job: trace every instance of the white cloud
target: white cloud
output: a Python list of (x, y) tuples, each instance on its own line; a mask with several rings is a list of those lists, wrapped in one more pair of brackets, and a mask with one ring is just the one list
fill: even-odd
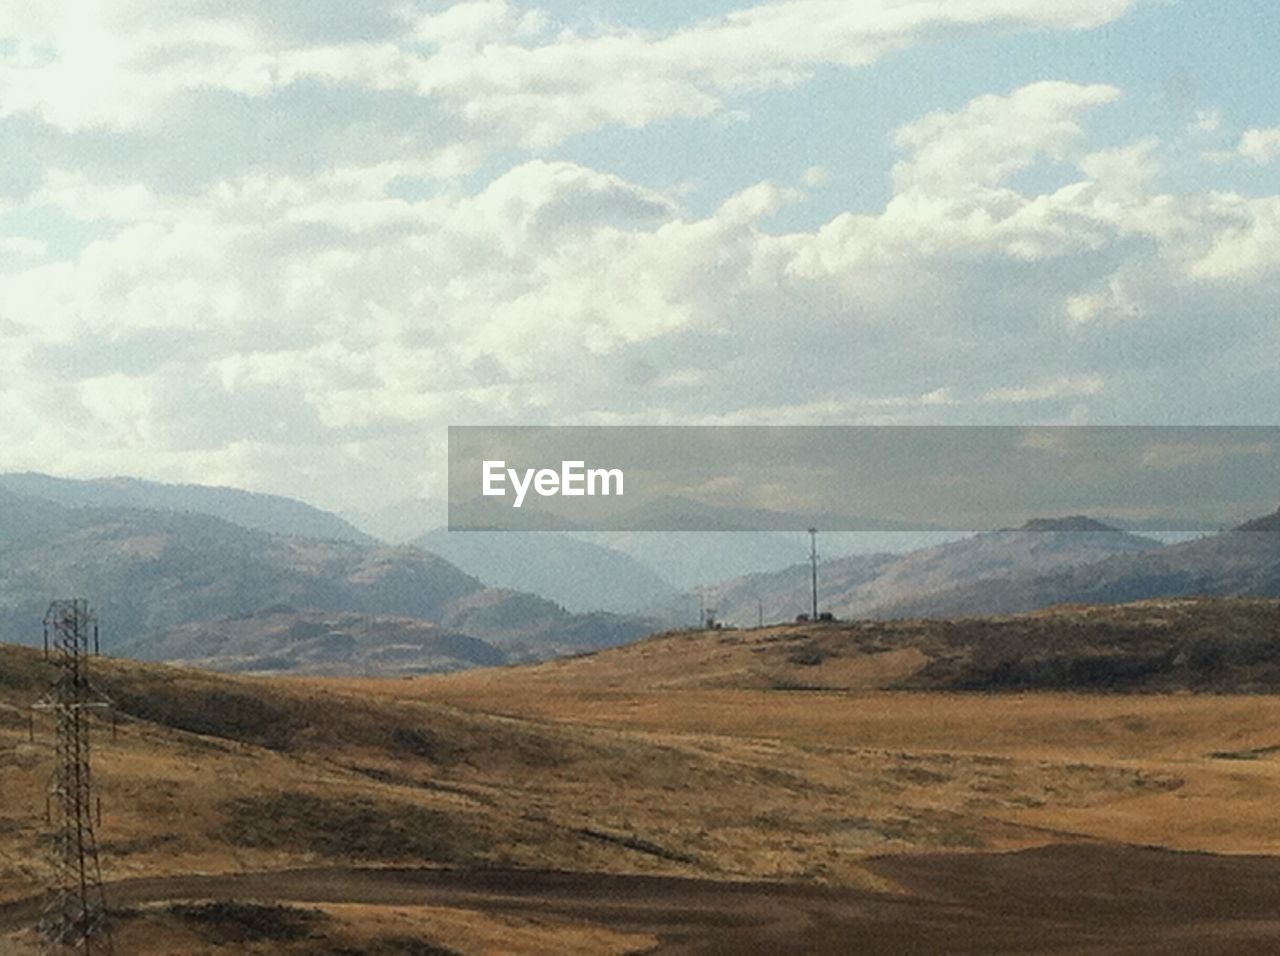
[(1120, 95), (1118, 88), (1102, 85), (1083, 86), (1064, 82), (1040, 82), (1023, 88), (1008, 96), (991, 95), (978, 98), (959, 111), (935, 113), (902, 127), (895, 136), (896, 144), (910, 155), (894, 167), (894, 182), (899, 192), (953, 192), (957, 186), (994, 186), (1042, 158), (1065, 160), (1086, 140), (1078, 117), (1087, 109), (1115, 101)]
[(1105, 384), (1102, 378), (1096, 375), (1065, 376), (1042, 382), (1027, 385), (1007, 386), (994, 389), (982, 396), (982, 402), (996, 404), (1020, 404), (1042, 402), (1067, 398), (1096, 396), (1104, 392)]
[(1267, 165), (1280, 156), (1280, 128), (1253, 128), (1243, 133), (1237, 149), (1239, 155), (1258, 165)]
[[(979, 29), (1084, 28), (1124, 14), (1126, 2), (777, 2), (663, 33), (618, 29), (570, 34), (506, 2), (471, 2), (416, 20), (372, 4), (365, 18), (325, 21), (283, 1), (243, 8), (194, 0), (166, 7), (100, 2), (81, 25), (48, 11), (22, 28), (25, 46), (0, 69), (0, 103), (67, 127), (123, 129), (119, 143), (220, 116), (200, 99), (216, 86), (255, 110), (247, 127), (257, 133), (291, 88), (322, 99), (279, 134), (307, 163), (271, 165), (242, 143), (201, 176), (166, 181), (138, 148), (136, 176), (63, 162), (41, 163), (37, 187), (4, 210), (23, 225), (0, 244), (0, 467), (49, 468), (52, 447), (62, 470), (138, 472), (171, 479), (215, 480), (311, 495), (323, 502), (421, 485), (440, 469), (440, 427), (451, 422), (988, 422), (1147, 415), (1184, 399), (1193, 406), (1265, 369), (1279, 346), (1273, 318), (1280, 277), (1280, 198), (1161, 189), (1174, 155), (1137, 129), (1119, 144), (1093, 142), (1088, 122), (1122, 95), (1113, 86), (1049, 81), (977, 98), (902, 125), (890, 197), (881, 208), (838, 214), (816, 228), (781, 231), (806, 187), (822, 187), (833, 162), (738, 189), (712, 206), (541, 150), (577, 130), (687, 115), (729, 115), (742, 89), (797, 81), (817, 66), (863, 64), (904, 45)], [(102, 58), (101, 88), (79, 101), (72, 93), (94, 55)], [(183, 46), (193, 21), (209, 26), (201, 44)], [(1036, 187), (1045, 165), (1062, 185)]]
[[(274, 12), (210, 4), (99, 0), (93, 4), (54, 3), (0, 20), (0, 34), (18, 38), (18, 52), (0, 62), (0, 114), (33, 113), (61, 129), (136, 129), (162, 122), (181, 95), (216, 89), (248, 98), (265, 97), (308, 79), (378, 91), (401, 90), (433, 101), (457, 116), (482, 141), (514, 139), (536, 149), (609, 123), (637, 127), (663, 118), (707, 116), (723, 110), (726, 98), (742, 91), (798, 82), (819, 65), (863, 66), (890, 52), (951, 31), (1091, 28), (1121, 17), (1137, 0), (1085, 0), (1065, 7), (1031, 0), (958, 0), (944, 5), (928, 0), (781, 0), (656, 35), (620, 28), (589, 35), (553, 31), (544, 13), (517, 10), (508, 0), (474, 0), (416, 16), (400, 5), (370, 4), (364, 30), (337, 9), (320, 16), (305, 2), (273, 4)], [(315, 25), (331, 21), (340, 29), (316, 30)]]

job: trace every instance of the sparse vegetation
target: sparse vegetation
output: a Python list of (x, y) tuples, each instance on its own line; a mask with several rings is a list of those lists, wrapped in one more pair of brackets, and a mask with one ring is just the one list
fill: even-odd
[(341, 860), (364, 861), (411, 861), (431, 863), (474, 862), (485, 844), (482, 836), (466, 823), (465, 817), (406, 803), (397, 803), (356, 796), (328, 797), (297, 790), (277, 794), (237, 798), (224, 807), (228, 820), (218, 835), (231, 845), (299, 851)]
[(204, 940), (219, 945), (250, 943), (261, 941), (290, 942), (306, 938), (323, 918), (323, 913), (296, 907), (229, 900), (171, 903), (164, 908), (164, 912), (193, 927)]

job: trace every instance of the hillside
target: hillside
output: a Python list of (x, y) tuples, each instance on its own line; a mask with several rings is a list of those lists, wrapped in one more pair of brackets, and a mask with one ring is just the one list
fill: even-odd
[(415, 546), (440, 555), (492, 587), (535, 593), (573, 611), (637, 612), (674, 595), (674, 588), (646, 565), (624, 553), (567, 535), (549, 532), (451, 532), (443, 527), (413, 540)]
[(277, 606), (250, 615), (185, 624), (120, 647), (120, 654), (143, 660), (163, 661), (223, 671), (397, 676), (451, 671), (469, 667), (498, 665), (506, 662), (506, 655), (491, 644), (423, 620), (381, 615), (303, 611)]
[(521, 680), (579, 687), (624, 687), (634, 689), (720, 688), (772, 690), (902, 690), (968, 691), (1051, 690), (1058, 691), (1280, 693), (1280, 601), (1239, 599), (1173, 599), (1109, 607), (1065, 606), (1016, 616), (938, 620), (925, 619), (792, 624), (759, 629), (674, 632), (588, 656), (553, 662), (518, 673)]
[(1221, 533), (1148, 551), (1117, 555), (1085, 565), (1038, 573), (1020, 573), (992, 580), (972, 582), (936, 592), (905, 597), (884, 611), (903, 616), (950, 616), (970, 614), (1014, 613), (1059, 603), (1112, 603), (1183, 595), (1280, 596), (1280, 511)]
[(471, 635), (499, 648), (513, 661), (535, 661), (624, 644), (660, 630), (662, 624), (651, 618), (603, 612), (572, 614), (559, 605), (533, 594), (495, 589), (486, 589), (470, 593), (450, 603), (440, 620), (443, 626)]
[[(836, 747), (811, 755), (804, 746), (761, 750), (755, 741), (660, 740), (643, 733), (496, 716), (436, 701), (430, 681), (312, 681), (233, 677), (103, 658), (95, 666), (97, 686), (114, 700), (123, 718), (117, 737), (100, 729), (96, 750), (105, 805), (102, 838), (107, 876), (281, 869), (325, 862), (526, 867), (604, 872), (799, 879), (861, 885), (871, 879), (859, 860), (865, 847), (946, 848), (956, 827), (977, 845), (1008, 846), (1041, 843), (1033, 831), (1001, 819), (1001, 810), (1052, 791), (1068, 806), (1168, 788), (1166, 775), (1100, 767), (1031, 766), (930, 760), (961, 795), (943, 827), (928, 792), (909, 776), (919, 758)], [(51, 675), (34, 650), (0, 646), (0, 749), (8, 764), (0, 782), (0, 902), (25, 894), (37, 872), (49, 729), (37, 725), (36, 742), (28, 742), (26, 709)], [(995, 805), (982, 792), (995, 781), (1009, 794)], [(855, 805), (864, 824), (845, 830), (841, 821)], [(849, 852), (833, 858), (830, 841), (837, 833)]]
[[(103, 721), (95, 736), (96, 777), (105, 804), (98, 832), (120, 951), (135, 953), (624, 953), (666, 949), (845, 952), (851, 939), (870, 952), (966, 952), (1060, 951), (1066, 939), (1084, 950), (1122, 938), (1129, 953), (1227, 937), (1234, 951), (1266, 952), (1275, 861), (1258, 854), (1280, 853), (1274, 809), (1278, 696), (1027, 693), (1006, 678), (987, 685), (1019, 693), (940, 693), (920, 686), (962, 686), (994, 661), (1165, 653), (1168, 667), (1107, 689), (1180, 688), (1191, 674), (1215, 674), (1203, 689), (1274, 687), (1275, 602), (1220, 601), (1059, 610), (1020, 618), (956, 622), (879, 622), (674, 634), (564, 662), (412, 679), (250, 678), (104, 658), (93, 661), (95, 682), (120, 708), (118, 735)], [(38, 917), (51, 727), (39, 716), (29, 739), (27, 710), (52, 677), (36, 650), (0, 647), (0, 952), (37, 953), (32, 924)]]
[[(30, 644), (40, 641), (40, 623), (49, 600), (62, 595), (88, 595), (100, 614), (104, 647), (157, 661), (171, 649), (178, 657), (225, 669), (283, 670), (294, 666), (305, 673), (372, 673), (436, 671), (520, 659), (544, 660), (558, 654), (608, 646), (651, 633), (660, 626), (650, 619), (601, 613), (575, 616), (554, 602), (529, 594), (488, 588), (441, 557), (417, 548), (268, 534), (202, 514), (137, 509), (66, 507), (0, 491), (0, 543), (0, 640)], [(299, 609), (305, 616), (291, 623), (259, 613), (272, 608)]]
[[(1161, 547), (1157, 541), (1118, 530), (1084, 517), (1035, 520), (1018, 529), (989, 532), (897, 555), (855, 555), (822, 561), (820, 568), (820, 607), (840, 617), (903, 616), (912, 612), (898, 607), (913, 608), (928, 601), (931, 596), (982, 582), (1094, 563), (1111, 556), (1137, 554)], [(756, 624), (759, 602), (764, 605), (765, 621), (785, 621), (810, 610), (809, 566), (797, 565), (771, 574), (756, 574), (706, 589), (706, 602), (719, 609), (721, 619), (734, 625)]]
[(39, 535), (25, 535), (0, 543), (0, 639), (28, 643), (39, 640), (38, 624), (51, 597), (73, 594), (91, 595), (101, 615), (105, 646), (113, 647), (161, 629), (194, 621), (251, 613), (275, 605), (438, 619), (449, 602), (483, 586), (440, 558), (411, 548), (370, 547), (349, 542), (276, 536), (199, 514), (118, 509), (67, 509)]
[(183, 512), (208, 515), (251, 529), (282, 535), (371, 543), (375, 540), (340, 517), (294, 499), (224, 487), (153, 482), (130, 477), (119, 477), (83, 480), (61, 478), (37, 473), (0, 474), (0, 489), (32, 499), (74, 508), (120, 508)]

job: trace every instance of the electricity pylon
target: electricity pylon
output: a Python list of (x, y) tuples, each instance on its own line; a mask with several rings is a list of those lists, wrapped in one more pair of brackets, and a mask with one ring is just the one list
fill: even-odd
[(53, 873), (49, 899), (40, 927), (53, 952), (106, 956), (113, 952), (95, 833), (95, 817), (100, 818), (101, 802), (95, 803), (92, 781), (89, 717), (92, 711), (110, 708), (110, 701), (95, 691), (89, 679), (89, 654), (98, 650), (97, 620), (83, 599), (53, 601), (45, 617), (45, 657), (56, 666), (57, 676), (49, 692), (34, 707), (52, 713), (55, 724), (55, 764), (48, 793), (47, 815), (51, 825), (50, 854)]

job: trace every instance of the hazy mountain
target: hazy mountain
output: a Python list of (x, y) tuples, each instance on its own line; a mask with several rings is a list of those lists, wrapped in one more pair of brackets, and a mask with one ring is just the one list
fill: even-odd
[(54, 532), (71, 526), (75, 522), (68, 509), (45, 500), (26, 497), (0, 487), (0, 547), (9, 541), (21, 540)]
[(127, 508), (207, 514), (247, 528), (285, 535), (371, 543), (372, 538), (338, 516), (293, 499), (231, 488), (184, 484), (166, 484), (125, 477), (84, 480), (67, 479), (34, 473), (0, 474), (0, 490), (69, 507)]
[(629, 555), (680, 589), (688, 589), (750, 573), (778, 569), (800, 561), (808, 552), (808, 536), (801, 532), (593, 532), (577, 534), (581, 539)]
[(1160, 542), (1119, 530), (1088, 518), (1070, 517), (1059, 519), (1034, 519), (1018, 529), (984, 533), (929, 549), (908, 553), (886, 568), (883, 573), (842, 600), (833, 598), (831, 607), (838, 615), (891, 615), (899, 603), (983, 581), (1019, 575), (1043, 573), (1093, 563), (1115, 555), (1132, 555), (1160, 549)]
[[(1159, 542), (1120, 531), (1087, 518), (1037, 519), (1018, 529), (988, 532), (899, 555), (854, 555), (821, 562), (819, 569), (819, 608), (842, 617), (884, 616), (897, 614), (903, 602), (915, 602), (977, 582), (1092, 563), (1117, 554), (1131, 554), (1160, 548)], [(755, 623), (760, 602), (764, 603), (766, 621), (784, 621), (811, 609), (810, 570), (807, 563), (777, 572), (728, 581), (706, 591), (706, 599), (728, 623)]]
[(361, 531), (386, 542), (397, 544), (407, 543), (433, 530), (448, 525), (448, 503), (439, 499), (414, 498), (401, 500), (377, 508), (344, 510), (341, 516)]
[(384, 676), (420, 674), (502, 664), (507, 657), (490, 644), (426, 621), (409, 618), (336, 612), (300, 611), (287, 607), (275, 607), (253, 614), (185, 624), (127, 645), (120, 652), (139, 659), (178, 662), (217, 670)]
[[(806, 563), (793, 565), (782, 570), (744, 575), (667, 602), (654, 610), (674, 626), (690, 626), (696, 620), (699, 606), (714, 614), (719, 621), (738, 626), (755, 626), (758, 622), (773, 623), (793, 620), (797, 615), (811, 611), (811, 566)], [(820, 567), (822, 609), (828, 609), (827, 595), (846, 594), (873, 580), (900, 557), (893, 554), (852, 555), (823, 563)]]
[(494, 589), (470, 593), (451, 603), (441, 621), (443, 626), (483, 640), (501, 649), (513, 660), (544, 660), (551, 657), (614, 646), (630, 642), (660, 629), (661, 623), (653, 619), (601, 612), (573, 615), (555, 603), (532, 594)]
[(565, 606), (570, 611), (593, 611), (634, 612), (673, 596), (676, 589), (644, 564), (629, 555), (567, 535), (550, 532), (450, 532), (442, 528), (414, 540), (418, 547), (438, 554), (491, 586), (535, 593)]
[(898, 603), (892, 610), (897, 614), (939, 616), (963, 614), (1012, 613), (1062, 603), (1108, 604), (1153, 598), (1190, 595), (1245, 596), (1272, 596), (1280, 594), (1280, 511), (1226, 532), (1141, 553), (1117, 555), (1098, 562), (1048, 573), (1012, 575), (997, 579), (970, 583)]
[(310, 609), (354, 611), (435, 619), (450, 600), (482, 588), (481, 583), (438, 557), (415, 549), (362, 545), (351, 542), (279, 536), (244, 528), (207, 515), (176, 512), (82, 508), (57, 510), (41, 533), (19, 536), (0, 543), (0, 639), (29, 643), (39, 639), (39, 623), (49, 599), (75, 595), (89, 597), (101, 613), (105, 646), (114, 646), (142, 635), (187, 622), (248, 613), (282, 603)]

